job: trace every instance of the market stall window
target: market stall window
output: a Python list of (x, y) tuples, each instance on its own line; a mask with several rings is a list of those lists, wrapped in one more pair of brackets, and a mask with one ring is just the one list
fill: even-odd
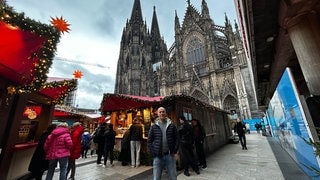
[(41, 106), (30, 102), (25, 107), (22, 118), (19, 128), (18, 133), (18, 138), (17, 143), (24, 143), (34, 141), (38, 126), (39, 122), (38, 118), (41, 112)]
[(192, 119), (192, 109), (190, 108), (183, 107), (183, 115), (187, 120), (191, 121)]

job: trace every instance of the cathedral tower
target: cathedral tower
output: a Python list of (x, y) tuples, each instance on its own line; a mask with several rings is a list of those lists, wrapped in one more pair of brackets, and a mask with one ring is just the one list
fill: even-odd
[(117, 66), (115, 93), (122, 94), (126, 94), (146, 96), (152, 96), (159, 95), (160, 79), (158, 71), (161, 66), (161, 63), (167, 54), (166, 45), (161, 37), (156, 13), (156, 9), (154, 6), (151, 29), (150, 33), (145, 22), (143, 21), (140, 0), (135, 0), (132, 10), (131, 16), (129, 20), (127, 20), (126, 26), (123, 30), (120, 48), (120, 53)]

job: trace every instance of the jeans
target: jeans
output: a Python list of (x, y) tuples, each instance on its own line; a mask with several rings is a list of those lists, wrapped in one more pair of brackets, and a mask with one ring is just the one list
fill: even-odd
[(75, 176), (76, 166), (76, 162), (75, 161), (77, 160), (73, 159), (72, 160), (70, 159), (69, 158), (67, 169), (67, 173), (66, 177), (68, 175), (71, 170), (71, 173), (70, 178), (74, 178)]
[(165, 167), (166, 168), (169, 180), (177, 180), (176, 162), (175, 157), (174, 155), (169, 154), (161, 157), (155, 157), (153, 160), (153, 172), (154, 180), (161, 180), (162, 171)]
[(131, 165), (134, 166), (139, 166), (140, 164), (140, 155), (141, 145), (141, 141), (130, 141), (131, 157)]
[(59, 180), (65, 180), (67, 179), (66, 175), (67, 173), (68, 157), (62, 157), (64, 158), (52, 159), (54, 160), (49, 160), (49, 168), (46, 176), (46, 180), (52, 180), (54, 173), (56, 165), (57, 167), (57, 162), (59, 162), (60, 171), (60, 175)]
[(114, 146), (112, 145), (106, 145), (104, 148), (104, 165), (107, 165), (107, 160), (109, 154), (110, 165), (111, 164), (113, 164), (113, 158), (114, 150)]
[(201, 166), (206, 166), (207, 164), (205, 155), (203, 146), (203, 142), (195, 141), (195, 145), (197, 157), (199, 162)]
[(242, 148), (246, 148), (246, 138), (245, 134), (238, 134), (239, 138)]

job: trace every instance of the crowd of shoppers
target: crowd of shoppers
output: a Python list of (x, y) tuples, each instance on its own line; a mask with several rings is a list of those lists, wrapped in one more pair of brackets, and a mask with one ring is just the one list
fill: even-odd
[[(52, 180), (56, 166), (59, 162), (60, 174), (60, 180), (66, 180), (70, 172), (69, 180), (75, 180), (76, 160), (81, 157), (86, 159), (89, 148), (91, 156), (96, 152), (97, 156), (96, 164), (106, 167), (108, 158), (110, 161), (110, 166), (113, 166), (115, 141), (116, 133), (113, 128), (113, 124), (103, 122), (98, 127), (91, 135), (87, 129), (84, 129), (80, 122), (76, 122), (69, 128), (67, 123), (63, 122), (57, 125), (50, 125), (44, 133), (40, 137), (38, 146), (30, 163), (29, 170), (33, 175), (29, 178), (41, 179), (47, 169), (46, 180)], [(185, 175), (190, 177), (189, 168), (191, 168), (196, 174), (200, 174), (199, 167), (203, 169), (207, 168), (206, 159), (203, 146), (206, 136), (204, 128), (197, 119), (186, 120), (184, 116), (179, 116), (179, 124), (176, 125), (167, 115), (166, 109), (163, 106), (157, 109), (157, 117), (151, 125), (148, 133), (147, 144), (149, 152), (153, 159), (153, 175), (155, 180), (161, 179), (163, 169), (167, 171), (168, 179), (172, 180), (177, 179), (176, 154), (179, 152), (180, 161)], [(143, 126), (136, 116), (131, 126), (125, 133), (121, 142), (121, 150), (119, 156), (119, 160), (124, 165), (131, 164), (132, 167), (139, 167), (140, 161), (141, 146), (143, 139)], [(241, 136), (242, 125), (238, 123), (235, 127), (235, 131)], [(247, 149), (244, 136), (243, 143), (240, 138), (243, 149)], [(196, 153), (194, 155), (194, 148)]]

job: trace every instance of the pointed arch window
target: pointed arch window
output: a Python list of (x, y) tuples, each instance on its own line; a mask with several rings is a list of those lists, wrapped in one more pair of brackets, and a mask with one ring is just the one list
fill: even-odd
[(223, 105), (223, 109), (227, 111), (233, 110), (235, 109), (239, 109), (238, 103), (237, 99), (230, 95), (228, 95), (224, 100)]
[(188, 42), (187, 47), (187, 52), (186, 56), (188, 65), (195, 65), (199, 74), (202, 74), (206, 72), (205, 59), (206, 59), (205, 46), (203, 42), (197, 37), (196, 36), (192, 36)]

